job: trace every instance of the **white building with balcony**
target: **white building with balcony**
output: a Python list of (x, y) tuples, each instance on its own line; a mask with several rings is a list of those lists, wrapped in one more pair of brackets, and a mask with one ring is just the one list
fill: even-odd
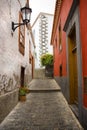
[(35, 56), (35, 68), (41, 68), (41, 66), (40, 59), (41, 55), (48, 53), (53, 54), (53, 49), (51, 45), (50, 44), (51, 35), (52, 31), (53, 21), (53, 16), (52, 14), (44, 13), (41, 12), (37, 17), (35, 21), (32, 26), (32, 30), (34, 37), (36, 47)]

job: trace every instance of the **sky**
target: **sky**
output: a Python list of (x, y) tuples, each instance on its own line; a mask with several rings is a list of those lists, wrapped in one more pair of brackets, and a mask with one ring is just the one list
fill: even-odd
[(31, 23), (30, 21), (31, 25), (32, 25), (40, 12), (49, 13), (50, 14), (54, 14), (55, 5), (55, 1), (57, 0), (29, 0), (29, 5), (31, 9), (32, 7), (31, 19)]

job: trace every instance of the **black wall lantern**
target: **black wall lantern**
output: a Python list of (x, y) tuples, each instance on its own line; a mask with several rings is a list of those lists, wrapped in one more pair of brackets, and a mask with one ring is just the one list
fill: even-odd
[(30, 22), (30, 21), (32, 9), (28, 7), (24, 6), (26, 7), (21, 8), (21, 12), (23, 20), (23, 23), (16, 23), (12, 22), (12, 29), (14, 32), (16, 28), (22, 25), (28, 25), (26, 24)]

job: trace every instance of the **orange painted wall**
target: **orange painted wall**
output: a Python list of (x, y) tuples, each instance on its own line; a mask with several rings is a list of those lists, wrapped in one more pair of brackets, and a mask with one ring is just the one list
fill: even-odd
[[(59, 68), (62, 63), (63, 74), (62, 72), (63, 76), (66, 76), (67, 74), (66, 59), (66, 34), (63, 30), (65, 22), (67, 17), (72, 4), (73, 0), (68, 0), (70, 1), (66, 0), (63, 0), (63, 3), (61, 8), (60, 13), (58, 24), (56, 31), (55, 38), (56, 39), (53, 44), (54, 48), (54, 58), (55, 56), (54, 65), (54, 76), (59, 76)], [(58, 32), (59, 25), (60, 19), (61, 21), (62, 35), (62, 50), (60, 53), (59, 48), (59, 30)], [(56, 41), (57, 39), (57, 43), (56, 45)]]
[[(61, 23), (62, 31), (64, 26), (64, 25), (70, 9), (72, 4), (73, 0), (63, 0), (63, 2), (60, 12), (59, 19), (56, 31), (55, 38), (53, 39), (55, 39), (53, 44), (54, 48), (54, 60), (55, 58), (54, 63), (54, 76), (59, 76), (59, 67), (61, 63), (63, 66), (63, 76), (66, 76), (67, 74), (66, 56), (66, 34), (63, 30), (62, 33), (62, 50), (63, 51), (59, 52), (59, 38), (58, 40), (59, 36), (58, 32), (59, 22), (61, 18)], [(83, 98), (84, 106), (87, 107), (87, 94), (84, 93), (84, 77), (87, 77), (87, 0), (80, 0), (79, 6), (80, 16), (80, 34), (81, 42), (82, 58), (82, 72), (83, 76), (82, 74), (83, 78)], [(57, 39), (57, 44), (56, 42)]]
[[(83, 79), (84, 79), (84, 77), (87, 77), (87, 0), (80, 0), (80, 8), (79, 6), (80, 12), (80, 27), (81, 39), (82, 53), (82, 62), (83, 68), (82, 66), (83, 71)], [(84, 94), (84, 104), (87, 108), (87, 94)], [(84, 80), (83, 81), (83, 85), (84, 84)]]

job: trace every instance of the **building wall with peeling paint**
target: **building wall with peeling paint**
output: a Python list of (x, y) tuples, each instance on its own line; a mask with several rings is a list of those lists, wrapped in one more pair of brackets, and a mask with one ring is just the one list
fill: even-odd
[[(1, 0), (0, 3), (0, 40), (0, 116), (0, 123), (4, 118), (17, 103), (18, 101), (18, 88), (21, 87), (20, 84), (21, 67), (24, 67), (25, 69), (24, 82), (25, 82), (24, 84), (28, 85), (32, 78), (32, 64), (29, 63), (29, 40), (31, 36), (30, 34), (29, 36), (29, 31), (25, 26), (25, 52), (24, 57), (19, 51), (19, 43), (18, 39), (19, 35), (19, 28), (17, 28), (13, 33), (11, 26), (12, 21), (16, 23), (20, 22), (19, 21), (19, 11), (21, 7), (25, 6), (26, 2), (25, 0)], [(2, 105), (3, 107), (4, 112), (2, 112)], [(10, 96), (10, 98), (6, 98), (8, 97), (6, 95)], [(33, 44), (33, 42), (31, 39), (31, 43)], [(10, 104), (10, 108), (8, 110), (8, 108)], [(11, 95), (14, 95), (15, 92), (15, 97)], [(9, 101), (10, 99), (10, 103)], [(33, 48), (34, 50), (34, 47)], [(1, 114), (2, 113), (4, 114)]]

